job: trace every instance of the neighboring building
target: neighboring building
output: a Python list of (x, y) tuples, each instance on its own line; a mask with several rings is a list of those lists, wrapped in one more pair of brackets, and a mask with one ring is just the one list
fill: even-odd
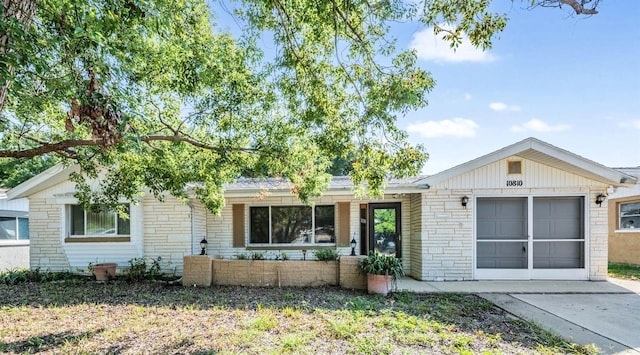
[(0, 271), (23, 268), (29, 268), (29, 233), (28, 210), (28, 200), (24, 198), (8, 201), (6, 194), (7, 189), (0, 189)]
[[(628, 263), (640, 265), (640, 185), (636, 185), (630, 188), (611, 189), (608, 202), (609, 210), (609, 261), (613, 262)], [(625, 174), (640, 178), (640, 167), (633, 168), (617, 168), (617, 170)]]
[(312, 258), (312, 249), (332, 246), (345, 256), (351, 252), (350, 241), (356, 239), (358, 255), (375, 249), (402, 258), (409, 275), (419, 280), (532, 279), (606, 280), (607, 275), (607, 206), (595, 201), (610, 188), (634, 186), (637, 179), (536, 139), (530, 138), (432, 176), (389, 181), (383, 199), (355, 199), (350, 181), (343, 177), (334, 178), (324, 196), (315, 200), (313, 207), (303, 205), (291, 194), (288, 183), (276, 180), (241, 180), (225, 188), (226, 205), (219, 216), (208, 213), (200, 202), (190, 198), (188, 205), (170, 197), (163, 203), (147, 195), (134, 204), (123, 201), (130, 210), (130, 220), (123, 220), (111, 212), (91, 213), (78, 208), (73, 185), (68, 179), (69, 173), (78, 168), (56, 166), (9, 191), (9, 198), (30, 198), (31, 266), (62, 270), (85, 268), (91, 262), (115, 262), (124, 267), (132, 257), (161, 258), (164, 267), (175, 267), (181, 274), (184, 255), (198, 254), (200, 240), (206, 237), (208, 254), (228, 259), (247, 252), (265, 252), (274, 256), (284, 251), (292, 259)]

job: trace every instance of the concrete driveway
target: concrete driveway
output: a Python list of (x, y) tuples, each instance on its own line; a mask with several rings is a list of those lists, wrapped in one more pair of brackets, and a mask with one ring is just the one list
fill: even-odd
[(617, 354), (621, 353), (640, 354), (640, 282), (612, 279), (606, 282), (576, 281), (473, 281), (451, 282), (423, 282), (407, 279), (398, 281), (398, 289), (419, 292), (452, 292), (475, 293), (518, 317), (534, 322), (566, 338), (583, 345), (594, 344), (599, 347), (604, 354)]

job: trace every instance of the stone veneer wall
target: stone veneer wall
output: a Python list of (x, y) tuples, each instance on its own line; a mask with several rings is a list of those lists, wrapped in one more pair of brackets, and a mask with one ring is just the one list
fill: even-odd
[(595, 204), (595, 198), (602, 191), (596, 190), (590, 194), (590, 201), (588, 202), (590, 219), (589, 234), (585, 237), (589, 239), (589, 245), (587, 253), (589, 260), (589, 280), (602, 281), (607, 279), (608, 271), (608, 204), (604, 203), (601, 207)]
[(54, 198), (30, 198), (29, 202), (30, 204), (29, 228), (30, 238), (30, 265), (31, 269), (39, 267), (43, 270), (58, 271), (68, 271), (70, 266), (61, 242), (61, 208)]
[(422, 256), (421, 280), (441, 281), (446, 280), (463, 280), (472, 279), (473, 242), (472, 225), (473, 204), (469, 204), (466, 209), (461, 206), (460, 197), (466, 195), (471, 197), (471, 190), (440, 190), (423, 194), (422, 200), (423, 208), (422, 222), (423, 230), (421, 250)]
[(191, 210), (189, 206), (172, 197), (167, 197), (165, 201), (161, 202), (150, 196), (143, 199), (144, 256), (156, 260), (160, 257), (163, 271), (167, 271), (174, 268), (178, 275), (183, 273), (183, 257), (187, 255), (192, 255), (191, 216)]

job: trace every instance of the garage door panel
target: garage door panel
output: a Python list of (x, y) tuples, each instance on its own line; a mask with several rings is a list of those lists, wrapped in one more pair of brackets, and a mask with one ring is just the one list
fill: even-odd
[(559, 269), (570, 268), (584, 268), (584, 262), (583, 254), (584, 246), (584, 242), (573, 242), (568, 241), (564, 242), (535, 242), (533, 251), (534, 255), (533, 268), (555, 268)]
[(526, 242), (479, 242), (477, 246), (477, 268), (511, 268), (516, 269), (527, 268), (527, 263)]

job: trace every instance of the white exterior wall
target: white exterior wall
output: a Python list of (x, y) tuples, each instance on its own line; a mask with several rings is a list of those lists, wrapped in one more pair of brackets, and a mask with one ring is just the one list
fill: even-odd
[[(131, 203), (130, 218), (130, 242), (64, 242), (69, 233), (66, 229), (66, 205), (78, 203), (72, 195), (75, 191), (73, 183), (66, 181), (39, 192), (29, 197), (30, 207), (30, 233), (31, 241), (30, 264), (31, 268), (39, 267), (44, 270), (77, 272), (87, 270), (89, 263), (116, 262), (119, 267), (128, 267), (130, 258), (146, 257), (156, 259), (161, 256), (161, 266), (166, 273), (175, 269), (181, 272), (182, 255), (190, 255), (190, 223), (187, 223), (188, 229), (173, 221), (190, 218), (189, 208), (177, 200), (169, 197), (164, 205), (152, 197), (147, 197), (135, 204)], [(188, 213), (181, 213), (185, 207)]]
[(164, 203), (150, 196), (146, 196), (143, 200), (144, 219), (143, 220), (143, 236), (144, 256), (156, 260), (161, 259), (160, 265), (164, 271), (175, 270), (177, 274), (182, 274), (183, 268), (183, 257), (186, 255), (194, 255), (192, 247), (194, 243), (192, 236), (192, 223), (191, 219), (192, 213), (190, 206), (173, 197), (166, 197)]
[[(516, 157), (511, 157), (468, 172), (434, 185), (423, 196), (423, 230), (421, 250), (423, 263), (420, 276), (415, 277), (424, 280), (458, 280), (473, 279), (475, 256), (474, 198), (480, 196), (546, 196), (581, 195), (585, 196), (587, 208), (585, 212), (586, 228), (586, 248), (585, 257), (589, 280), (605, 280), (607, 273), (607, 211), (606, 204), (599, 208), (595, 203), (595, 195), (605, 192), (608, 186), (586, 178)], [(507, 162), (513, 160), (522, 160), (522, 174), (514, 175), (507, 175)], [(523, 180), (523, 187), (506, 187), (506, 180)], [(471, 199), (465, 210), (461, 205), (461, 197), (466, 195)]]

